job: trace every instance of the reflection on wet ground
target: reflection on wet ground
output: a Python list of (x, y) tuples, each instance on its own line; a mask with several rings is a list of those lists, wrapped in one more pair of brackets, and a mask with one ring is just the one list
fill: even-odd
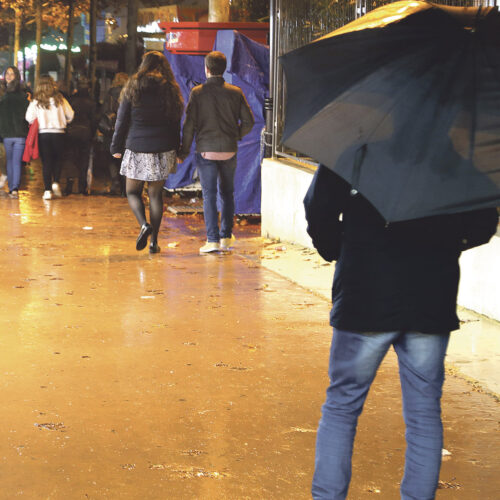
[[(61, 499), (309, 499), (317, 421), (324, 396), (329, 344), (328, 301), (259, 265), (266, 242), (259, 238), (259, 225), (243, 222), (235, 227), (237, 241), (234, 253), (200, 256), (197, 252), (205, 237), (201, 216), (165, 216), (160, 239), (161, 253), (157, 255), (134, 251), (138, 228), (124, 199), (104, 196), (75, 196), (43, 203), (37, 175), (28, 192), (22, 189), (19, 200), (0, 198), (0, 260), (2, 275), (0, 290), (0, 347), (2, 418), (4, 432), (0, 436), (2, 483), (0, 498)], [(498, 402), (458, 378), (448, 377), (444, 401), (445, 446), (449, 453), (444, 460), (438, 499), (495, 499), (498, 491)], [(384, 362), (362, 414), (354, 462), (351, 498), (363, 500), (371, 498), (397, 499), (403, 463), (404, 443), (397, 369), (393, 354)]]

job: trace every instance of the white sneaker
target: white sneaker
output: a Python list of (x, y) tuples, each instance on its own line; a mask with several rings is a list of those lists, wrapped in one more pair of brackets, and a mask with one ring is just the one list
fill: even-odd
[(5, 185), (7, 180), (7, 176), (3, 174), (1, 174), (0, 177), (0, 190), (2, 187), (3, 189)]
[(200, 253), (201, 254), (215, 252), (219, 251), (220, 246), (218, 242), (207, 242), (204, 246), (199, 249)]
[(62, 195), (61, 189), (59, 183), (53, 183), (52, 186), (52, 190), (54, 197), (60, 198)]
[(229, 238), (221, 238), (220, 243), (220, 250), (226, 251), (230, 249), (233, 246), (236, 239), (234, 235), (230, 235), (232, 236)]
[(44, 193), (42, 198), (45, 200), (51, 200), (52, 198), (52, 191), (46, 190)]

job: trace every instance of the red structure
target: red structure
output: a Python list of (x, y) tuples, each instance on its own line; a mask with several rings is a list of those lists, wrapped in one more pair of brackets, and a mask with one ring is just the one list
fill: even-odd
[(166, 40), (165, 45), (166, 49), (173, 53), (180, 54), (205, 55), (212, 50), (218, 30), (236, 30), (251, 39), (262, 44), (268, 44), (269, 23), (245, 22), (232, 22), (220, 23), (198, 22), (164, 22), (159, 24), (160, 28), (166, 33)]

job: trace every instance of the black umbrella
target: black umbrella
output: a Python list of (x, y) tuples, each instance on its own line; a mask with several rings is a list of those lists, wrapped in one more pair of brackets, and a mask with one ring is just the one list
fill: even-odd
[(463, 8), (442, 6), (422, 1), (400, 1), (379, 8), (320, 39), (285, 55), (281, 59), (285, 71), (287, 90), (286, 115), (283, 139), (284, 144), (321, 162), (345, 178), (377, 208), (388, 222), (500, 206), (500, 15), (496, 8)]

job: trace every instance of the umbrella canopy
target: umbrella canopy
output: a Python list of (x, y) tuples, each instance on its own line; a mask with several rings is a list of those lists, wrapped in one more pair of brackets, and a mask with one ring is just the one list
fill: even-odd
[(374, 205), (388, 222), (500, 206), (500, 15), (496, 8), (464, 8), (443, 6), (421, 1), (400, 1), (379, 8), (320, 39), (282, 56), (281, 61), (285, 72), (287, 93), (284, 144), (321, 162), (346, 179)]

